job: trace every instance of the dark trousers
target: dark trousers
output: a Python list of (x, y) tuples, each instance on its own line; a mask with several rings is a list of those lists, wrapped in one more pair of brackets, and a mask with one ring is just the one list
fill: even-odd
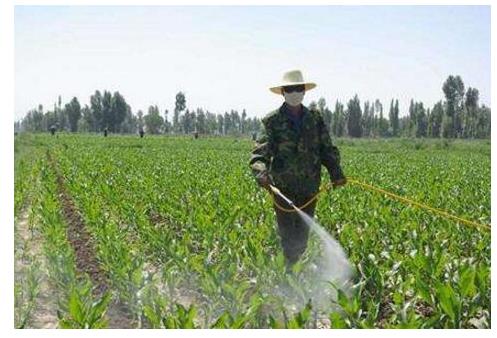
[[(287, 268), (290, 267), (296, 263), (302, 255), (306, 249), (309, 235), (309, 228), (302, 219), (296, 212), (286, 212), (279, 209), (275, 206), (275, 209), (278, 226), (278, 232), (280, 237), (284, 255), (287, 263)], [(314, 217), (314, 214), (316, 205), (316, 201), (315, 201), (302, 210), (311, 217)], [(290, 207), (282, 201), (277, 199), (280, 206), (286, 208)]]

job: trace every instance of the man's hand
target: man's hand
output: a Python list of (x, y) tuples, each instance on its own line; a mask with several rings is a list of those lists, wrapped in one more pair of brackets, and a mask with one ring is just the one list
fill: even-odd
[(264, 171), (257, 176), (257, 181), (258, 183), (261, 187), (269, 190), (270, 189), (269, 185), (272, 183), (267, 171)]
[(338, 180), (332, 182), (332, 184), (333, 188), (335, 188), (345, 185), (347, 183), (347, 179), (345, 178), (346, 177), (342, 178)]

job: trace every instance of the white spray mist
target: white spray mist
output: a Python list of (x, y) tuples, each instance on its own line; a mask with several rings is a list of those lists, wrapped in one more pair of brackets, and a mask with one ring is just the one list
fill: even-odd
[(298, 282), (301, 295), (297, 297), (293, 287), (279, 285), (280, 292), (279, 296), (285, 298), (286, 308), (292, 311), (301, 310), (310, 299), (314, 310), (319, 312), (328, 313), (337, 309), (334, 303), (337, 297), (337, 293), (335, 288), (330, 283), (347, 293), (351, 285), (351, 279), (353, 274), (353, 270), (341, 245), (323, 228), (312, 218), (304, 212), (296, 208), (298, 214), (319, 240), (321, 249), (318, 255), (310, 258), (309, 266), (305, 267), (298, 275)]

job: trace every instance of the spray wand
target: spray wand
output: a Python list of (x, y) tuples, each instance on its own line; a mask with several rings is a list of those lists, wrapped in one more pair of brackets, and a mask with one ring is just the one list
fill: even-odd
[(288, 205), (296, 210), (299, 210), (291, 200), (282, 193), (279, 189), (274, 186), (270, 184), (269, 186), (273, 193), (283, 199)]

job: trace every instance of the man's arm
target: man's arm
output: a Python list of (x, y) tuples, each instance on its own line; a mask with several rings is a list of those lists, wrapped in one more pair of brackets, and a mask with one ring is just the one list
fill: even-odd
[(346, 179), (341, 168), (340, 163), (340, 154), (338, 148), (332, 144), (331, 138), (327, 127), (321, 115), (319, 115), (318, 122), (318, 126), (320, 145), (320, 151), (321, 163), (327, 168), (332, 182), (334, 186), (342, 185), (346, 183)]
[(270, 182), (268, 174), (268, 170), (270, 163), (272, 155), (270, 144), (270, 135), (269, 135), (265, 125), (264, 124), (263, 130), (257, 139), (255, 147), (252, 151), (252, 155), (249, 164), (254, 175), (256, 179), (261, 186), (266, 187)]

